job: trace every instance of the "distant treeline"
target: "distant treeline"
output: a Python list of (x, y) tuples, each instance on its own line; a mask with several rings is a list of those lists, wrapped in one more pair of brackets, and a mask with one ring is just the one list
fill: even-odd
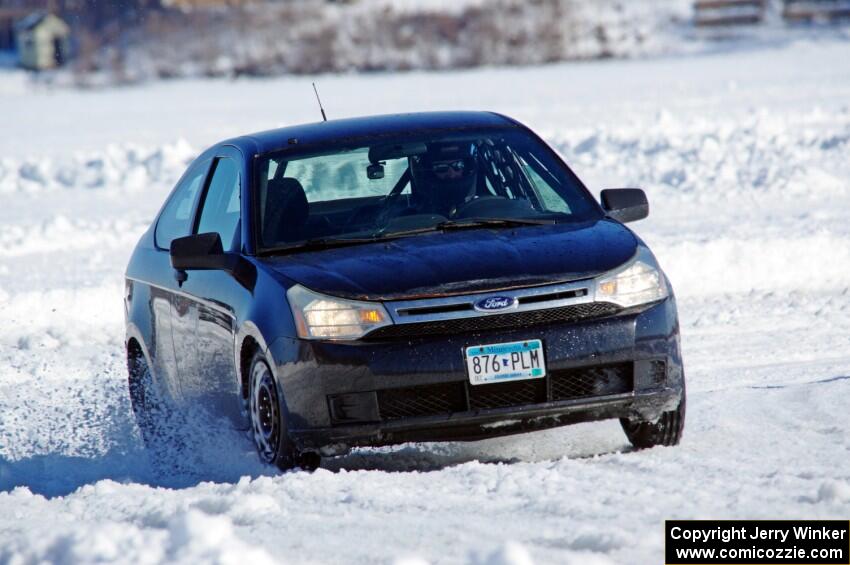
[(119, 2), (92, 2), (85, 0), (56, 0), (60, 12), (75, 30), (76, 56), (72, 66), (77, 83), (134, 82), (148, 79), (193, 76), (261, 76), (332, 72), (465, 68), (486, 65), (527, 65), (571, 59), (623, 56), (659, 49), (659, 38), (690, 0), (456, 0), (452, 2), (427, 1), (395, 3), (390, 0), (123, 0)]

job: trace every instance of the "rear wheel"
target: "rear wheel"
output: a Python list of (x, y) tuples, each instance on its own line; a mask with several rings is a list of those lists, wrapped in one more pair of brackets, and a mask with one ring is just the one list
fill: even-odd
[(250, 368), (249, 409), (251, 420), (252, 435), (260, 458), (263, 462), (275, 465), (282, 470), (288, 470), (297, 467), (312, 471), (320, 465), (320, 457), (316, 452), (300, 453), (289, 436), (285, 408), (279, 397), (277, 384), (264, 355), (258, 351), (252, 359)]
[(182, 448), (181, 433), (182, 423), (177, 419), (177, 414), (159, 391), (144, 355), (137, 348), (131, 347), (128, 353), (128, 383), (132, 409), (146, 449), (151, 457), (155, 468), (159, 470), (164, 467), (179, 467)]
[(622, 418), (620, 422), (627, 437), (634, 447), (640, 449), (649, 448), (661, 445), (666, 446), (673, 446), (679, 443), (683, 433), (686, 408), (686, 395), (684, 389), (678, 407), (674, 410), (663, 412), (660, 418), (655, 422), (651, 422)]

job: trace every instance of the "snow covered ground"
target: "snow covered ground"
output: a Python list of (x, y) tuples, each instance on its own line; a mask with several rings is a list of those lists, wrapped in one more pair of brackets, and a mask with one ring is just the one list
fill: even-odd
[(157, 478), (150, 468), (131, 414), (125, 384), (121, 298), (123, 272), (130, 250), (192, 154), (223, 137), (317, 118), (309, 79), (171, 82), (129, 89), (86, 92), (35, 90), (14, 74), (0, 75), (0, 509), (0, 563), (72, 562), (441, 563), (503, 564), (550, 563), (661, 563), (665, 518), (841, 518), (850, 516), (850, 89), (850, 42), (822, 41), (707, 55), (638, 61), (570, 64), (538, 68), (318, 78), (322, 96), (331, 117), (422, 109), (494, 109), (534, 126), (557, 146), (594, 191), (611, 186), (644, 186), (650, 197), (652, 216), (634, 227), (652, 246), (678, 292), (689, 396), (686, 433), (681, 446), (632, 453), (616, 421), (469, 444), (415, 444), (393, 449), (364, 450), (325, 463), (318, 472), (279, 475), (259, 466), (246, 437), (206, 439), (204, 456), (181, 475)]

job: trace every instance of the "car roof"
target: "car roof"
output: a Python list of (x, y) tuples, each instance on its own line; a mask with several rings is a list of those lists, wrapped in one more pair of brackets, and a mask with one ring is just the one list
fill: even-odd
[(420, 130), (508, 126), (518, 126), (517, 122), (498, 113), (477, 111), (455, 111), (453, 112), (427, 112), (381, 115), (332, 120), (291, 126), (242, 136), (222, 143), (237, 146), (249, 153), (260, 154), (294, 146), (311, 145), (339, 141), (349, 138), (355, 138), (379, 135), (390, 135)]

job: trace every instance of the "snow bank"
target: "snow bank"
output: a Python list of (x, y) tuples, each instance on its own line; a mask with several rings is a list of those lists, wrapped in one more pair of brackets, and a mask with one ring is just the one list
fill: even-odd
[(658, 195), (658, 202), (672, 201), (675, 206), (720, 202), (739, 208), (756, 206), (766, 198), (797, 202), (803, 199), (815, 199), (846, 194), (847, 184), (845, 157), (850, 148), (850, 106), (845, 106), (836, 113), (829, 114), (819, 109), (789, 114), (756, 109), (741, 117), (675, 116), (665, 109), (648, 119), (635, 116), (630, 124), (601, 127), (593, 130), (554, 133), (555, 143), (573, 166), (580, 170), (601, 171), (628, 184), (647, 187)]
[(45, 253), (57, 250), (69, 251), (95, 248), (99, 245), (119, 246), (133, 245), (140, 234), (149, 226), (148, 222), (140, 223), (132, 219), (117, 218), (103, 219), (72, 219), (60, 213), (35, 224), (6, 226), (0, 227), (0, 257), (12, 257), (38, 253)]
[(8, 158), (0, 160), (0, 194), (9, 193), (75, 188), (120, 190), (130, 192), (143, 190), (153, 184), (178, 178), (190, 160), (197, 154), (186, 141), (181, 139), (174, 143), (155, 148), (148, 148), (131, 145), (114, 145), (99, 153), (74, 155), (67, 159), (57, 161), (52, 159), (30, 159), (20, 160)]

